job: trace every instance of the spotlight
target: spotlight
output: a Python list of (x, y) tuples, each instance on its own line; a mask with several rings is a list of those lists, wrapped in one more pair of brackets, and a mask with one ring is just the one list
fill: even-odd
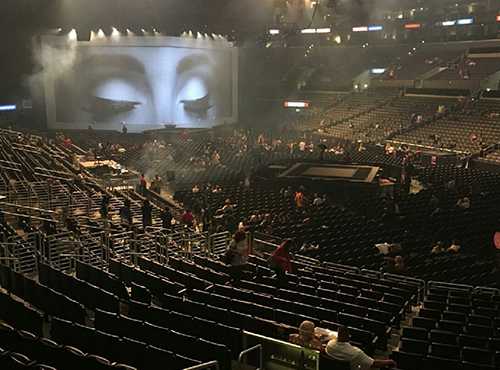
[(97, 33), (97, 37), (98, 39), (102, 39), (106, 37), (104, 32), (100, 27)]
[(77, 33), (77, 32), (74, 28), (68, 33), (68, 37), (69, 41), (74, 42), (76, 42), (78, 38)]
[(117, 38), (120, 37), (121, 34), (119, 30), (114, 27), (110, 28), (112, 29), (111, 37), (113, 38)]
[(204, 38), (203, 37), (201, 33), (199, 32), (197, 32), (197, 37), (195, 38), (200, 39)]
[(181, 37), (186, 38), (184, 37), (188, 37), (188, 33), (185, 31), (184, 30), (180, 36)]
[(192, 31), (190, 30), (189, 29), (188, 36), (191, 38), (195, 37), (194, 36)]
[(127, 28), (126, 30), (127, 36), (135, 36), (135, 33), (131, 31), (131, 30)]
[(97, 37), (97, 36), (94, 30), (91, 30), (90, 33), (90, 41), (94, 41)]

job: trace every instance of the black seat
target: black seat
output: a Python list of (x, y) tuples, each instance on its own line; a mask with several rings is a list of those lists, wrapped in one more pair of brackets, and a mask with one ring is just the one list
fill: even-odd
[(422, 369), (431, 370), (457, 370), (461, 368), (460, 365), (461, 365), (459, 361), (450, 359), (436, 357), (434, 356), (429, 356), (423, 361), (423, 365)]
[(51, 321), (51, 328), (50, 333), (52, 338), (58, 342), (63, 343), (70, 343), (70, 338), (74, 335), (75, 329), (74, 331), (74, 326), (72, 322), (54, 317), (53, 317)]
[(412, 325), (415, 327), (422, 328), (430, 330), (435, 328), (436, 326), (436, 321), (433, 319), (426, 318), (420, 317), (414, 317), (412, 320)]
[(418, 315), (420, 316), (418, 317), (424, 317), (436, 320), (439, 320), (441, 317), (441, 312), (442, 311), (433, 309), (425, 308), (421, 308)]
[(487, 338), (491, 337), (493, 333), (493, 329), (489, 326), (476, 325), (472, 324), (468, 324), (466, 328), (465, 327), (465, 332), (470, 335), (480, 337)]
[(459, 322), (452, 321), (446, 320), (440, 320), (438, 324), (438, 326), (440, 330), (452, 332), (457, 334), (462, 332), (463, 328), (463, 324)]
[(459, 312), (447, 311), (443, 311), (442, 315), (442, 319), (452, 321), (465, 323), (467, 317), (466, 314)]
[(139, 302), (144, 303), (149, 305), (151, 302), (151, 292), (145, 287), (141, 285), (136, 284), (133, 282), (131, 282), (131, 299), (132, 299)]
[[(457, 343), (457, 337), (456, 333), (440, 330), (434, 329), (430, 331), (430, 338), (431, 342), (452, 345), (456, 345)], [(437, 356), (440, 357), (444, 357), (442, 356)]]
[(423, 355), (426, 355), (428, 351), (428, 342), (419, 340), (410, 339), (402, 338), (400, 347), (404, 352)]
[(116, 358), (120, 352), (119, 347), (119, 336), (106, 333), (96, 330), (95, 333), (95, 346), (94, 351), (88, 351), (90, 353), (109, 358)]
[(493, 362), (493, 358), (492, 354), (488, 350), (470, 347), (463, 347), (462, 350), (462, 360), (465, 362), (484, 365), (491, 365)]
[(391, 356), (394, 361), (396, 362), (399, 369), (408, 370), (418, 370), (422, 369), (422, 362), (424, 358), (422, 354), (415, 354), (402, 351), (394, 351)]
[(476, 348), (487, 349), (489, 345), (490, 340), (488, 338), (472, 336), (470, 335), (461, 334), (458, 339), (460, 347), (472, 347)]
[(320, 363), (319, 368), (322, 369), (348, 370), (351, 370), (351, 367), (350, 362), (337, 360), (326, 354), (321, 353), (323, 354), (320, 354)]
[(175, 364), (175, 358), (174, 354), (170, 351), (169, 351), (153, 346), (150, 345), (145, 348), (145, 354), (142, 363), (142, 368), (147, 369), (156, 369), (158, 366), (158, 364)]
[(145, 351), (147, 346), (145, 342), (138, 341), (125, 337), (121, 341), (121, 349), (120, 353), (116, 359), (124, 363), (129, 364), (136, 367), (140, 369), (144, 368), (144, 360), (146, 355)]
[(457, 360), (460, 358), (460, 350), (458, 346), (457, 345), (453, 345), (438, 343), (431, 343), (429, 354), (435, 357)]

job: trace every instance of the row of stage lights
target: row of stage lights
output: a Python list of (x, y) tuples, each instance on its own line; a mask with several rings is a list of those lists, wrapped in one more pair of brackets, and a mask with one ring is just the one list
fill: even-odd
[[(134, 32), (127, 28), (122, 32), (115, 27), (111, 27), (111, 32), (105, 33), (100, 27), (97, 31), (93, 30), (90, 31), (90, 41), (109, 38), (114, 39), (118, 39), (123, 36), (162, 36), (162, 33), (155, 28), (148, 30), (141, 28), (139, 33)], [(201, 40), (227, 41), (226, 37), (220, 34), (211, 33), (211, 36), (207, 33), (194, 32), (190, 30), (182, 33), (179, 37)], [(75, 28), (72, 28), (67, 35), (70, 41), (78, 41), (78, 34)], [(57, 29), (58, 35), (63, 32), (62, 27)]]

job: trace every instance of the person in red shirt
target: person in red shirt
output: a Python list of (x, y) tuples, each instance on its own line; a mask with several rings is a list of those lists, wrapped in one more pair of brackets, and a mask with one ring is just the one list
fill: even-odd
[(71, 138), (67, 137), (66, 136), (63, 142), (63, 145), (67, 148), (71, 147), (72, 143), (72, 142)]
[(270, 258), (270, 263), (271, 267), (275, 270), (277, 277), (278, 281), (283, 282), (286, 278), (286, 272), (291, 273), (293, 268), (291, 260), (291, 256), (289, 253), (293, 242), (289, 239), (285, 239), (281, 244), (272, 254)]
[(186, 210), (182, 216), (181, 220), (183, 224), (187, 225), (188, 226), (193, 226), (194, 217), (191, 211), (190, 210)]

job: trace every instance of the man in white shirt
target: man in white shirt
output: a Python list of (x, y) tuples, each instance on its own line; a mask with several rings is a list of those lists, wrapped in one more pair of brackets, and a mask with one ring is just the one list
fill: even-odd
[(341, 326), (338, 330), (338, 337), (329, 341), (326, 347), (326, 353), (333, 358), (340, 361), (350, 362), (351, 370), (366, 370), (374, 368), (391, 367), (395, 367), (396, 363), (392, 360), (381, 360), (372, 358), (363, 352), (360, 348), (353, 346), (349, 343), (349, 331), (347, 327)]

